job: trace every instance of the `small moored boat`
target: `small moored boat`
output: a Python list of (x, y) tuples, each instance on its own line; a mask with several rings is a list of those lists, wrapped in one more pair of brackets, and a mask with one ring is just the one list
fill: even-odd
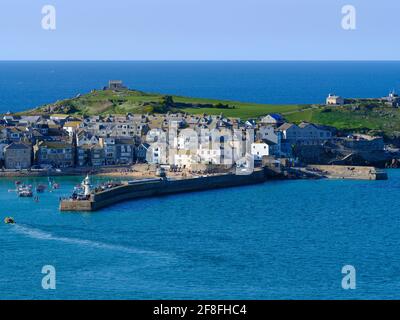
[(15, 224), (15, 221), (13, 217), (7, 217), (4, 219), (4, 223), (7, 224)]
[(19, 187), (17, 191), (19, 197), (33, 197), (32, 187), (30, 186), (23, 185)]

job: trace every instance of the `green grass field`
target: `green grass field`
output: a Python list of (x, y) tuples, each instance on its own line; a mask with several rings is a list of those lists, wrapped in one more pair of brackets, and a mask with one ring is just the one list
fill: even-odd
[(396, 108), (386, 107), (378, 107), (370, 109), (366, 108), (355, 109), (350, 106), (343, 107), (326, 107), (312, 108), (307, 110), (286, 115), (287, 121), (298, 123), (302, 121), (306, 121), (324, 125), (328, 125), (340, 129), (352, 131), (380, 131), (389, 136), (400, 133), (400, 110)]
[(243, 119), (257, 118), (270, 113), (279, 113), (284, 114), (290, 112), (301, 110), (305, 106), (295, 105), (276, 105), (250, 104), (246, 104), (232, 103), (236, 107), (233, 109), (203, 108), (183, 108), (182, 111), (192, 114), (203, 114), (203, 113), (215, 115), (223, 114), (228, 117), (231, 117)]
[(201, 98), (196, 98), (177, 96), (172, 96), (173, 105), (162, 109), (164, 95), (155, 93), (148, 93), (132, 90), (118, 92), (97, 90), (90, 93), (73, 98), (64, 100), (22, 113), (26, 114), (47, 114), (58, 113), (84, 115), (96, 115), (115, 114), (164, 112), (168, 111), (177, 112), (185, 112), (191, 114), (207, 114), (216, 115), (223, 114), (228, 117), (239, 118), (243, 120), (260, 117), (270, 113), (280, 113), (290, 122), (298, 123), (305, 121), (331, 126), (350, 131), (368, 132), (372, 130), (382, 132), (388, 135), (400, 135), (400, 109), (388, 107), (383, 104), (374, 104), (370, 101), (357, 101), (352, 105), (348, 105), (341, 107), (331, 107), (312, 105), (261, 104)]
[[(31, 110), (27, 113), (34, 114), (38, 114), (43, 113), (46, 107), (52, 106), (57, 108), (66, 107), (68, 111), (62, 110), (56, 110), (53, 112), (62, 113), (64, 112), (73, 114), (88, 115), (111, 114), (142, 113), (152, 112), (152, 105), (160, 104), (164, 95), (130, 90), (130, 91), (115, 92), (109, 91), (94, 91), (88, 94), (71, 99), (62, 100), (50, 105)], [(293, 112), (307, 108), (307, 106), (297, 105), (276, 105), (249, 103), (201, 98), (194, 98), (178, 96), (172, 96), (173, 100), (179, 107), (173, 108), (174, 111), (185, 112), (192, 114), (205, 114), (218, 115), (222, 113), (226, 116), (244, 119), (255, 118), (271, 113), (282, 113)], [(218, 104), (222, 104), (227, 107), (222, 108), (218, 108)]]

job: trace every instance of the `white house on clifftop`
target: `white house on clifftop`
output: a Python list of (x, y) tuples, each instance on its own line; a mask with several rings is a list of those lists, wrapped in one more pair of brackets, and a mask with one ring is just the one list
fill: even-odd
[(340, 96), (335, 95), (331, 94), (329, 94), (326, 100), (326, 105), (344, 105), (344, 98), (343, 98)]

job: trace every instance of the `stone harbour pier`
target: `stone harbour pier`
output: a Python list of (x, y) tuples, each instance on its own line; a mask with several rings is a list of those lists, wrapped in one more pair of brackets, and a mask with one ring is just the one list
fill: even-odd
[[(248, 174), (235, 174), (231, 173), (179, 179), (159, 178), (145, 179), (126, 182), (113, 188), (98, 192), (91, 191), (89, 195), (87, 187), (85, 190), (85, 197), (78, 199), (65, 199), (60, 202), (60, 211), (95, 211), (118, 203), (123, 201), (130, 200), (189, 192), (241, 186), (255, 184), (264, 182), (269, 176), (265, 168), (259, 168)], [(88, 179), (84, 179), (83, 185), (88, 183)]]

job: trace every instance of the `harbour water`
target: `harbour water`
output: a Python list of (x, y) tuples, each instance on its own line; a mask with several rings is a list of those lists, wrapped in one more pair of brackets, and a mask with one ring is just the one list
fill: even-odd
[[(193, 193), (127, 202), (93, 213), (60, 213), (57, 208), (59, 197), (65, 195), (79, 182), (79, 178), (56, 178), (62, 188), (40, 195), (39, 204), (30, 199), (21, 199), (7, 190), (13, 188), (13, 180), (0, 179), (0, 193), (1, 215), (14, 215), (17, 225), (0, 225), (1, 260), (0, 277), (0, 298), (71, 299), (175, 299), (243, 299), (325, 298), (348, 299), (398, 298), (400, 261), (399, 208), (400, 171), (389, 169), (389, 181), (318, 180), (286, 181), (271, 181), (258, 185)], [(357, 269), (357, 290), (343, 290), (341, 268), (349, 263)], [(41, 286), (43, 265), (53, 265), (57, 272), (57, 290), (43, 290)], [(32, 179), (26, 182), (34, 184), (47, 181), (42, 179)]]

